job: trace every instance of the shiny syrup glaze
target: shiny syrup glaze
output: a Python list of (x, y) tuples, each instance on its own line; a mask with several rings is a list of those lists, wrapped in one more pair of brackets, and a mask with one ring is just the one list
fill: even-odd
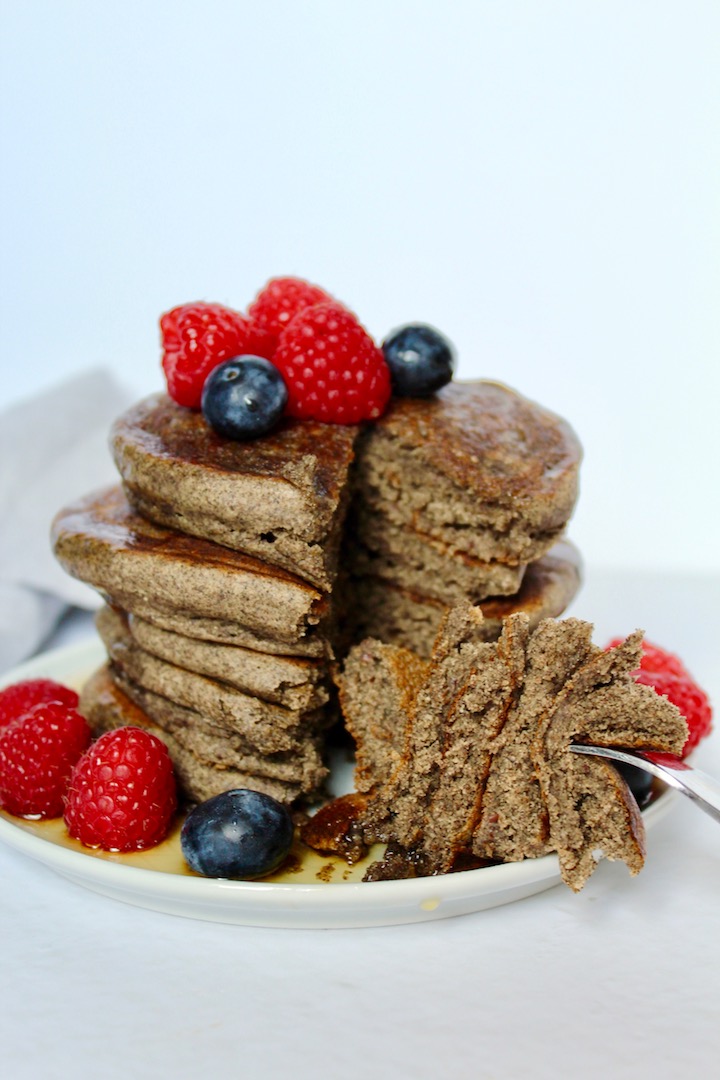
[(307, 582), (283, 569), (268, 564), (259, 559), (200, 538), (166, 529), (150, 522), (132, 510), (121, 487), (116, 484), (99, 493), (95, 492), (75, 501), (57, 515), (53, 527), (53, 538), (62, 557), (63, 545), (81, 539), (84, 553), (89, 543), (142, 555), (162, 556), (166, 561), (184, 562), (194, 566), (209, 566), (230, 572), (245, 572), (261, 577), (269, 577), (291, 584), (300, 592), (305, 593), (319, 605), (323, 600), (322, 594)]
[[(223, 473), (281, 480), (307, 487), (316, 497), (334, 504), (339, 498), (354, 451), (354, 444), (359, 430), (358, 426), (326, 424), (310, 420), (299, 421), (287, 417), (269, 434), (252, 440), (236, 441), (221, 438), (209, 429), (202, 413), (179, 406), (165, 395), (158, 394), (141, 401), (115, 422), (111, 435), (123, 474), (124, 446), (129, 445), (134, 451), (164, 461), (208, 467)], [(304, 462), (307, 467), (303, 472), (297, 465)]]
[[(181, 852), (180, 835), (183, 818), (178, 817), (167, 839), (155, 847), (142, 852), (123, 854), (90, 849), (70, 837), (62, 819), (35, 821), (14, 817), (0, 810), (0, 816), (14, 825), (46, 841), (83, 854), (88, 857), (100, 859), (121, 865), (189, 877), (201, 877), (189, 869)], [(276, 873), (258, 880), (265, 882), (295, 884), (359, 882), (370, 864), (382, 857), (384, 847), (377, 844), (366, 857), (351, 866), (341, 858), (321, 855), (309, 848), (296, 836), (288, 856)]]
[[(486, 381), (462, 381), (454, 380), (430, 399), (394, 398), (385, 414), (376, 425), (378, 436), (398, 439), (406, 447), (420, 452), (424, 461), (482, 501), (506, 503), (509, 495), (516, 501), (547, 499), (547, 512), (553, 517), (556, 497), (565, 504), (565, 488), (574, 494), (578, 469), (582, 453), (578, 439), (566, 421), (502, 384)], [(566, 510), (564, 506), (557, 524), (564, 524)]]
[[(88, 857), (158, 872), (197, 878), (202, 876), (189, 869), (181, 851), (180, 834), (184, 818), (183, 812), (178, 814), (167, 838), (160, 844), (146, 851), (123, 854), (88, 848), (70, 836), (62, 818), (43, 821), (15, 817), (0, 809), (1, 818), (45, 841), (82, 854)], [(368, 867), (384, 855), (384, 845), (374, 845), (364, 858), (350, 866), (344, 859), (330, 855), (322, 855), (303, 844), (297, 830), (291, 849), (281, 866), (275, 873), (258, 880), (275, 883), (302, 884), (357, 882), (361, 881)], [(79, 692), (87, 677), (87, 671), (63, 682)]]

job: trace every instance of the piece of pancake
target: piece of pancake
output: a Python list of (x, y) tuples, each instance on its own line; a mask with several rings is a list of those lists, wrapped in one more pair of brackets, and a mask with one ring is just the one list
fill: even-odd
[(141, 649), (134, 640), (122, 618), (107, 607), (99, 615), (97, 624), (114, 668), (134, 684), (173, 703), (197, 713), (221, 732), (240, 737), (248, 745), (263, 753), (272, 753), (296, 749), (309, 734), (315, 734), (323, 725), (322, 710), (304, 711), (292, 710), (239, 691), (228, 684), (191, 672)]
[(246, 631), (250, 637), (272, 639), (278, 650), (293, 655), (311, 635), (323, 638), (322, 623), (328, 613), (328, 598), (307, 583), (285, 571), (216, 544), (156, 526), (131, 510), (120, 486), (84, 498), (56, 515), (52, 531), (55, 554), (67, 572), (97, 589), (123, 609), (144, 616), (148, 609), (191, 620), (197, 618), (234, 624)]
[(482, 561), (463, 551), (457, 551), (436, 538), (424, 535), (412, 527), (395, 525), (382, 511), (371, 511), (359, 501), (354, 507), (346, 525), (346, 541), (344, 549), (344, 569), (354, 576), (378, 577), (402, 588), (439, 600), (446, 605), (465, 601), (473, 603), (490, 596), (513, 595), (520, 589), (526, 564), (510, 564), (497, 561)]
[(128, 725), (144, 728), (162, 740), (168, 747), (180, 788), (186, 798), (200, 802), (224, 791), (239, 788), (247, 788), (263, 792), (290, 806), (301, 798), (312, 798), (323, 782), (326, 772), (322, 766), (297, 780), (287, 780), (234, 767), (209, 763), (191, 749), (173, 733), (152, 720), (144, 709), (130, 699), (111, 676), (106, 664), (88, 680), (82, 691), (79, 707), (96, 735)]
[[(451, 602), (444, 603), (421, 591), (408, 590), (374, 575), (350, 579), (344, 583), (340, 617), (341, 631), (340, 644), (346, 648), (365, 637), (371, 637), (387, 643), (409, 648), (425, 659), (430, 656), (440, 625), (452, 606)], [(480, 632), (485, 640), (494, 640), (499, 636), (505, 617), (520, 611), (527, 613), (532, 628), (543, 619), (561, 615), (575, 596), (581, 584), (581, 561), (578, 551), (569, 541), (563, 540), (556, 543), (549, 553), (527, 566), (519, 592), (512, 596), (488, 597), (476, 603), (484, 617)]]
[[(329, 656), (331, 646), (327, 636), (315, 633), (315, 627), (311, 626), (305, 636), (291, 644), (262, 636), (233, 621), (180, 613), (163, 609), (151, 603), (144, 602), (142, 597), (134, 595), (132, 613), (161, 630), (206, 642), (240, 647), (274, 656), (319, 659)], [(117, 609), (123, 609), (123, 600), (104, 593), (104, 597), (111, 606)]]
[[(482, 638), (482, 613), (476, 607), (462, 606), (451, 610), (443, 622), (434, 646), (432, 658), (408, 711), (404, 728), (397, 732), (398, 763), (383, 780), (381, 773), (364, 817), (365, 828), (380, 841), (397, 843), (408, 851), (422, 840), (425, 823), (424, 809), (432, 799), (440, 779), (440, 767), (446, 730), (467, 725), (467, 716), (459, 716), (458, 709), (464, 709), (464, 692), (478, 667), (491, 661), (496, 649)], [(353, 696), (351, 683), (343, 686), (343, 700), (351, 716), (350, 725), (355, 731), (364, 729), (365, 693)], [(372, 772), (370, 762), (366, 760), (366, 784), (371, 784)], [(380, 770), (384, 770), (383, 754), (379, 763)], [(363, 642), (355, 649), (364, 649)]]
[(430, 399), (393, 398), (386, 414), (362, 435), (357, 447), (355, 492), (369, 512), (379, 512), (394, 523), (443, 542), (451, 551), (462, 552), (484, 562), (496, 561), (512, 565), (531, 562), (546, 552), (564, 529), (577, 499), (581, 447), (574, 433), (565, 421), (498, 382), (452, 382)]
[[(619, 771), (607, 762), (570, 753), (571, 742), (680, 753), (688, 730), (677, 707), (632, 676), (641, 661), (641, 630), (610, 651), (591, 644), (592, 626), (577, 619), (545, 620), (533, 631), (524, 612), (509, 616), (496, 643), (482, 642), (478, 633), (481, 616), (475, 607), (457, 606), (444, 621), (422, 683), (408, 706), (397, 674), (406, 667), (401, 650), (384, 647), (380, 672), (384, 698), (395, 703), (392, 725), (383, 724), (383, 740), (374, 732), (375, 704), (367, 687), (374, 670), (361, 661), (378, 647), (365, 641), (351, 652), (342, 681), (342, 702), (363, 754), (363, 790), (358, 797), (352, 830), (359, 830), (365, 843), (381, 840), (389, 845), (387, 858), (369, 872), (371, 878), (448, 872), (468, 858), (515, 861), (553, 851), (558, 853), (563, 880), (577, 892), (596, 866), (598, 849), (609, 859), (622, 859), (634, 875), (644, 861), (644, 828), (640, 813)], [(332, 819), (332, 804), (322, 813)]]
[[(608, 858), (624, 860), (634, 875), (643, 867), (645, 852), (644, 825), (636, 803), (617, 768), (610, 761), (573, 754), (568, 748), (574, 742), (601, 746), (622, 747), (679, 755), (687, 739), (687, 725), (678, 708), (652, 687), (636, 683), (633, 673), (641, 666), (643, 633), (640, 629), (610, 651), (593, 648), (587, 661), (577, 668), (540, 719), (531, 748), (534, 767), (549, 818), (550, 845), (558, 854), (563, 880), (575, 891), (579, 891), (595, 868), (598, 849)], [(553, 632), (563, 634), (563, 622), (551, 625)]]
[[(368, 638), (349, 654), (338, 681), (340, 706), (346, 726), (356, 743), (354, 785), (357, 792), (365, 794), (388, 780), (400, 764), (402, 747), (401, 734), (405, 728), (410, 710), (427, 675), (428, 663), (409, 650), (384, 644)], [(364, 703), (362, 708), (357, 708), (360, 701)]]
[(115, 460), (129, 499), (140, 513), (158, 524), (214, 541), (291, 571), (327, 591), (335, 577), (342, 524), (348, 496), (348, 473), (359, 428), (286, 418), (277, 429), (265, 436), (245, 441), (223, 439), (211, 430), (201, 413), (185, 409), (163, 395), (155, 395), (130, 408), (113, 426), (111, 440)]
[[(297, 657), (276, 655), (231, 645), (209, 642), (164, 630), (136, 616), (116, 610), (116, 616), (123, 619), (137, 645), (147, 652), (187, 670), (219, 680), (247, 694), (296, 710), (306, 710), (319, 707), (327, 701), (329, 695), (326, 672), (327, 665), (321, 662)], [(107, 618), (102, 612), (97, 618)]]
[(288, 749), (266, 752), (259, 751), (242, 736), (216, 724), (212, 719), (151, 692), (129, 679), (121, 669), (110, 663), (108, 670), (110, 679), (149, 719), (204, 763), (222, 768), (234, 768), (257, 776), (302, 784), (303, 791), (313, 791), (328, 773), (322, 759), (320, 739), (317, 733), (303, 735)]

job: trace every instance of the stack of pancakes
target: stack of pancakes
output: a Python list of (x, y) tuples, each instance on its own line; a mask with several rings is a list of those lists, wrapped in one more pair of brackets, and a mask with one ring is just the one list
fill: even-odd
[(576, 501), (580, 448), (570, 428), (562, 420), (497, 383), (453, 383), (430, 401), (399, 400), (376, 427), (364, 434), (358, 451), (354, 489), (342, 565), (348, 582), (345, 622), (348, 643), (367, 636), (409, 648), (428, 658), (442, 620), (452, 606), (462, 603), (478, 604), (484, 613), (483, 632), (490, 641), (499, 635), (503, 619), (519, 609), (528, 613), (534, 626), (543, 617), (561, 614), (580, 585), (579, 555), (570, 543), (559, 541)]
[(444, 614), (463, 600), (482, 607), (487, 637), (499, 635), (503, 616), (524, 609), (533, 622), (562, 612), (580, 583), (577, 556), (568, 543), (556, 544), (575, 505), (580, 449), (571, 429), (558, 418), (497, 383), (453, 383), (430, 400), (395, 399), (383, 419), (364, 428), (288, 419), (269, 436), (249, 442), (226, 441), (209, 429), (202, 416), (157, 395), (132, 408), (113, 427), (112, 446), (122, 485), (86, 498), (61, 512), (53, 524), (55, 551), (64, 568), (102, 593), (107, 604), (97, 619), (109, 660), (84, 689), (81, 706), (98, 731), (130, 722), (149, 726), (168, 743), (185, 793), (198, 800), (232, 787), (252, 787), (290, 803), (316, 795), (326, 774), (322, 751), (332, 669), (353, 642), (368, 634), (427, 655)]

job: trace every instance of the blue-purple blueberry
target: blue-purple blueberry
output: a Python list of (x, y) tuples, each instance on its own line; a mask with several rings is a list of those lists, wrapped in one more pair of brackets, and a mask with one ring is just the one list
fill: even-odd
[(214, 368), (204, 383), (201, 404), (203, 414), (208, 424), (222, 437), (235, 440), (251, 439), (264, 435), (274, 428), (282, 416), (288, 397), (286, 385), (279, 370), (268, 360), (258, 356), (246, 355), (228, 360)]
[(215, 796), (199, 804), (188, 814), (181, 832), (181, 850), (190, 868), (204, 876), (235, 879), (251, 879), (272, 873), (286, 858), (293, 840), (293, 824), (287, 807), (268, 795), (248, 789), (234, 789)]
[(436, 329), (426, 324), (409, 324), (396, 330), (383, 342), (382, 350), (390, 371), (394, 395), (409, 397), (425, 397), (432, 394), (452, 380), (455, 363), (454, 350), (449, 341)]

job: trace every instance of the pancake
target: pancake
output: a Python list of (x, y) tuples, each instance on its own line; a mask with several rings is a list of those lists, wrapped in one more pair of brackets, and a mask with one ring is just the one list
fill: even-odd
[[(136, 616), (118, 611), (116, 615), (123, 619), (137, 645), (147, 652), (187, 670), (219, 680), (247, 694), (294, 709), (305, 710), (319, 707), (329, 699), (325, 676), (325, 665), (317, 661), (288, 656), (274, 655), (236, 646), (204, 641), (162, 629)], [(107, 617), (101, 612), (98, 619)]]
[(455, 550), (442, 541), (422, 534), (412, 527), (396, 525), (381, 513), (356, 505), (346, 527), (345, 559), (344, 568), (355, 576), (379, 577), (402, 588), (439, 600), (446, 605), (466, 601), (471, 603), (490, 596), (513, 595), (519, 590), (526, 567), (524, 563), (510, 564), (497, 561), (482, 561), (462, 551)]
[[(111, 667), (93, 680), (86, 699), (98, 726), (117, 724), (123, 716), (138, 715), (176, 749), (183, 784), (191, 796), (232, 786), (242, 776), (279, 786), (284, 802), (315, 792), (325, 771), (319, 755), (323, 728), (333, 717), (327, 686), (333, 660), (367, 634), (418, 653), (403, 665), (411, 692), (454, 604), (471, 602), (472, 638), (491, 651), (507, 617), (525, 610), (530, 626), (563, 611), (580, 583), (579, 561), (572, 545), (555, 545), (574, 507), (581, 452), (571, 428), (558, 417), (498, 383), (451, 383), (430, 399), (394, 399), (377, 423), (348, 427), (285, 418), (273, 433), (240, 443), (218, 437), (198, 414), (158, 394), (128, 410), (114, 425), (111, 444), (123, 485), (91, 495), (58, 513), (52, 528), (55, 553), (67, 571), (97, 590), (109, 604), (98, 620)], [(381, 682), (372, 698), (380, 711), (367, 735), (387, 749), (392, 716), (405, 707), (402, 694), (385, 703)]]
[(155, 395), (137, 404), (118, 419), (112, 429), (111, 442), (116, 464), (131, 503), (142, 515), (159, 524), (227, 546), (293, 572), (327, 591), (335, 578), (342, 523), (348, 495), (348, 471), (353, 458), (358, 427), (285, 419), (278, 429), (261, 438), (245, 441), (225, 440), (213, 432), (200, 413), (183, 408), (164, 395)]
[[(342, 605), (340, 646), (346, 648), (365, 637), (372, 637), (387, 643), (409, 648), (425, 659), (429, 657), (440, 626), (451, 606), (424, 592), (403, 588), (376, 576), (365, 576), (349, 580), (344, 587)], [(476, 604), (484, 616), (480, 632), (484, 640), (495, 640), (500, 634), (504, 619), (520, 611), (527, 613), (532, 629), (544, 618), (560, 616), (575, 596), (581, 584), (581, 561), (577, 549), (568, 541), (559, 541), (548, 553), (527, 567), (519, 591), (513, 596), (487, 597)]]
[(53, 522), (52, 537), (56, 556), (67, 571), (109, 597), (121, 608), (142, 615), (148, 607), (187, 618), (197, 617), (231, 622), (247, 630), (249, 634), (274, 640), (288, 655), (310, 635), (322, 636), (319, 629), (328, 612), (328, 598), (307, 583), (282, 570), (213, 543), (164, 529), (142, 518), (131, 509), (120, 487), (114, 487), (81, 500), (59, 513)]
[[(359, 830), (366, 845), (379, 840), (388, 844), (388, 857), (369, 871), (370, 880), (401, 875), (407, 876), (441, 874), (456, 868), (464, 859), (517, 861), (552, 851), (558, 852), (562, 877), (573, 890), (579, 890), (595, 868), (598, 849), (609, 859), (622, 859), (634, 875), (644, 861), (644, 828), (640, 813), (621, 774), (608, 762), (575, 755), (568, 750), (572, 742), (680, 753), (687, 736), (687, 726), (676, 706), (632, 677), (641, 659), (642, 630), (610, 651), (591, 644), (592, 625), (578, 619), (544, 620), (532, 631), (526, 613), (510, 615), (497, 642), (482, 642), (479, 609), (460, 605), (445, 618), (423, 679), (407, 705), (406, 658), (402, 650), (365, 641), (353, 649), (341, 679), (343, 704), (363, 762), (363, 787), (352, 829)], [(383, 739), (378, 739), (372, 685), (378, 675), (394, 721), (382, 726)], [(365, 659), (381, 656), (380, 669)], [(321, 812), (332, 819), (332, 804)]]
[[(192, 801), (200, 802), (222, 792), (236, 788), (248, 788), (266, 793), (288, 805), (304, 797), (311, 798), (315, 793), (314, 785), (311, 791), (306, 791), (307, 784), (301, 780), (290, 781), (256, 774), (239, 768), (221, 766), (204, 761), (173, 734), (158, 724), (113, 681), (107, 666), (103, 666), (87, 682), (82, 691), (79, 708), (88, 721), (95, 735), (127, 725), (140, 727), (159, 737), (168, 746), (181, 792)], [(321, 784), (325, 774), (324, 770), (318, 770), (317, 783)]]
[[(287, 419), (270, 435), (243, 442), (222, 439), (209, 429), (201, 414), (180, 407), (163, 395), (155, 395), (133, 407), (115, 423), (112, 434), (113, 454), (128, 497), (137, 512), (158, 524), (229, 547), (290, 571), (328, 592), (336, 576), (345, 512), (351, 498), (361, 507), (361, 518), (377, 517), (442, 543), (448, 552), (461, 552), (481, 563), (518, 567), (547, 552), (563, 529), (575, 505), (581, 449), (570, 427), (556, 416), (497, 382), (453, 382), (429, 399), (393, 398), (384, 417), (364, 428)], [(484, 595), (517, 591), (518, 581), (498, 585), (489, 578)]]
[(577, 499), (581, 446), (569, 425), (562, 419), (499, 383), (481, 382), (452, 382), (430, 399), (394, 399), (384, 417), (364, 433), (357, 448), (356, 493), (367, 511), (444, 543), (453, 552), (463, 552), (480, 561), (516, 565), (536, 560), (550, 548), (566, 525)]
[(114, 669), (136, 685), (175, 704), (191, 710), (203, 717), (220, 732), (239, 737), (248, 745), (264, 753), (291, 750), (301, 745), (304, 738), (322, 728), (323, 713), (319, 710), (303, 712), (286, 708), (239, 691), (228, 684), (186, 670), (146, 652), (137, 645), (123, 620), (108, 608), (98, 618), (98, 627)]

